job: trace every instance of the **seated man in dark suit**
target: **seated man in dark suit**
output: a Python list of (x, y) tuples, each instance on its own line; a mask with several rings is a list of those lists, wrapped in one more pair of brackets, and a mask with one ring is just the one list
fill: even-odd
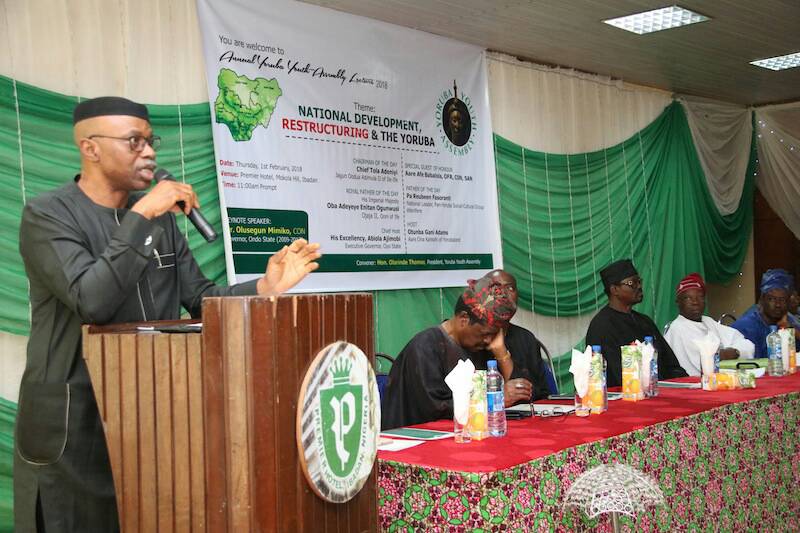
[(622, 375), (621, 346), (627, 345), (636, 340), (643, 341), (645, 336), (651, 336), (658, 354), (659, 380), (687, 376), (686, 372), (680, 365), (673, 351), (651, 318), (633, 310), (633, 306), (641, 302), (643, 298), (642, 280), (630, 259), (623, 259), (612, 263), (601, 270), (600, 274), (608, 300), (608, 305), (602, 308), (592, 320), (589, 325), (586, 336), (586, 345), (599, 345), (607, 362), (607, 386), (612, 387), (622, 385)]
[(461, 359), (471, 360), (477, 369), (486, 369), (488, 359), (497, 359), (501, 372), (512, 377), (504, 385), (504, 397), (506, 406), (531, 399), (533, 388), (529, 379), (521, 379), (522, 367), (515, 368), (509, 354), (512, 349), (506, 345), (504, 330), (517, 308), (509, 286), (487, 277), (471, 281), (456, 304), (453, 316), (439, 325), (420, 332), (401, 351), (391, 369), (382, 403), (382, 429), (423, 423), (440, 419), (453, 418), (452, 392), (443, 380)]

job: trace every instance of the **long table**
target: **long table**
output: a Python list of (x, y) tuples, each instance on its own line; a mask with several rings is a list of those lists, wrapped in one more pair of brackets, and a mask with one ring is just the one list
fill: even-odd
[[(383, 531), (610, 531), (609, 516), (589, 520), (584, 513), (563, 506), (563, 495), (578, 475), (600, 463), (624, 462), (657, 479), (667, 502), (632, 519), (623, 517), (623, 531), (800, 531), (800, 434), (797, 427), (800, 416), (800, 374), (785, 377), (757, 379), (757, 389), (711, 392), (694, 389), (661, 389), (659, 397), (638, 402), (611, 401), (607, 413), (581, 418), (571, 416), (508, 421), (508, 436), (458, 445), (451, 439), (433, 441), (399, 452), (379, 452), (379, 513)], [(452, 431), (452, 421), (445, 420), (417, 426)]]

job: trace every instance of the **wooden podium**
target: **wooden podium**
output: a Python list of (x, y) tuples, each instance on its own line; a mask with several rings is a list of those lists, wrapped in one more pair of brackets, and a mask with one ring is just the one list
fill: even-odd
[(298, 391), (307, 367), (319, 350), (338, 339), (358, 345), (370, 360), (374, 360), (372, 296), (366, 293), (304, 296), (213, 298), (204, 300), (202, 333), (171, 333), (169, 329), (186, 328), (193, 321), (161, 322), (107, 326), (84, 326), (83, 350), (105, 429), (116, 491), (121, 527), (124, 532), (159, 532), (378, 531), (376, 465), (363, 489), (351, 500), (341, 505), (327, 502), (314, 495), (301, 472), (295, 434)]

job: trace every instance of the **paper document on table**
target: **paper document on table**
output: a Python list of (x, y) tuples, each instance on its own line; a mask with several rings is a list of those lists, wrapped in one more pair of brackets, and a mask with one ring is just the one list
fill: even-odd
[(417, 446), (425, 442), (421, 440), (399, 439), (381, 439), (378, 448), (379, 451), (389, 451), (393, 452), (400, 451)]
[(381, 437), (393, 438), (398, 437), (407, 439), (428, 440), (438, 440), (455, 436), (453, 432), (407, 427), (394, 428), (396, 429), (385, 430), (381, 432)]
[[(574, 399), (574, 395), (566, 394), (549, 394), (547, 400), (570, 400)], [(610, 401), (614, 400), (618, 400), (622, 398), (622, 392), (607, 392), (607, 399)]]
[(137, 330), (141, 332), (151, 332), (174, 333), (202, 333), (202, 323), (190, 323), (188, 324), (172, 324), (166, 325), (144, 326), (137, 326)]
[(697, 382), (691, 383), (683, 382), (663, 381), (659, 381), (657, 386), (664, 388), (672, 388), (695, 389), (701, 389), (701, 383)]
[(550, 400), (574, 400), (574, 394), (550, 394), (547, 399)]

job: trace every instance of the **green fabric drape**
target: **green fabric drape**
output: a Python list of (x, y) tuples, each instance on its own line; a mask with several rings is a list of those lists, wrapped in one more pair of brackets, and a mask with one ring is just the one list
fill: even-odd
[[(725, 282), (738, 271), (745, 253), (752, 223), (753, 153), (739, 210), (730, 216), (719, 216), (707, 189), (683, 110), (674, 102), (653, 123), (621, 144), (596, 152), (564, 156), (531, 151), (495, 135), (502, 242), (506, 267), (518, 276), (522, 306), (544, 315), (563, 317), (593, 312), (606, 301), (596, 271), (613, 259), (631, 256), (648, 284), (641, 310), (652, 315), (660, 325), (675, 316), (672, 287), (686, 273), (699, 270), (711, 282)], [(5, 282), (0, 288), (0, 330), (25, 335), (28, 331), (27, 283), (18, 253), (18, 223), (24, 199), (61, 185), (78, 171), (79, 161), (71, 139), (71, 111), (77, 100), (0, 77), (0, 266)], [(208, 104), (150, 107), (154, 128), (164, 139), (158, 163), (195, 186), (209, 222), (220, 228), (220, 217)], [(376, 292), (376, 348), (394, 356), (414, 333), (450, 314), (458, 289), (413, 289)], [(189, 242), (206, 276), (221, 284), (226, 280), (222, 241), (208, 244), (182, 219)]]
[(725, 282), (738, 273), (746, 252), (752, 224), (752, 202), (755, 153), (753, 149), (739, 210), (725, 217), (719, 214), (708, 191), (682, 106), (674, 101), (654, 122), (622, 143), (600, 151), (566, 156), (531, 151), (495, 135), (502, 237), (505, 266), (518, 277), (521, 306), (547, 316), (565, 317), (590, 313), (607, 303), (597, 271), (615, 259), (631, 257), (645, 282), (645, 298), (636, 310), (651, 315), (660, 326), (675, 317), (674, 287), (685, 274), (697, 271), (711, 282)]
[[(661, 325), (675, 316), (672, 287), (686, 273), (699, 270), (710, 282), (724, 282), (737, 273), (745, 254), (752, 223), (753, 153), (739, 210), (730, 216), (719, 215), (709, 195), (682, 107), (674, 102), (651, 124), (621, 144), (596, 152), (564, 156), (531, 151), (495, 135), (502, 242), (506, 267), (518, 276), (522, 306), (544, 315), (563, 317), (593, 312), (606, 301), (596, 271), (615, 258), (632, 257), (648, 285), (641, 308)], [(77, 100), (0, 77), (0, 258), (0, 270), (6, 282), (0, 287), (0, 330), (25, 335), (28, 331), (27, 283), (18, 253), (18, 223), (24, 199), (61, 185), (78, 171), (79, 161), (71, 139), (71, 111)], [(220, 228), (220, 217), (208, 104), (174, 106), (150, 106), (153, 126), (164, 139), (158, 163), (195, 186), (209, 222)], [(394, 356), (414, 333), (450, 314), (458, 289), (416, 289), (376, 292), (376, 348)], [(222, 241), (208, 244), (182, 219), (189, 242), (206, 276), (221, 284), (226, 280)]]
[(13, 521), (13, 468), (14, 438), (14, 427), (17, 408), (15, 403), (0, 398), (0, 533), (13, 532), (14, 528)]

